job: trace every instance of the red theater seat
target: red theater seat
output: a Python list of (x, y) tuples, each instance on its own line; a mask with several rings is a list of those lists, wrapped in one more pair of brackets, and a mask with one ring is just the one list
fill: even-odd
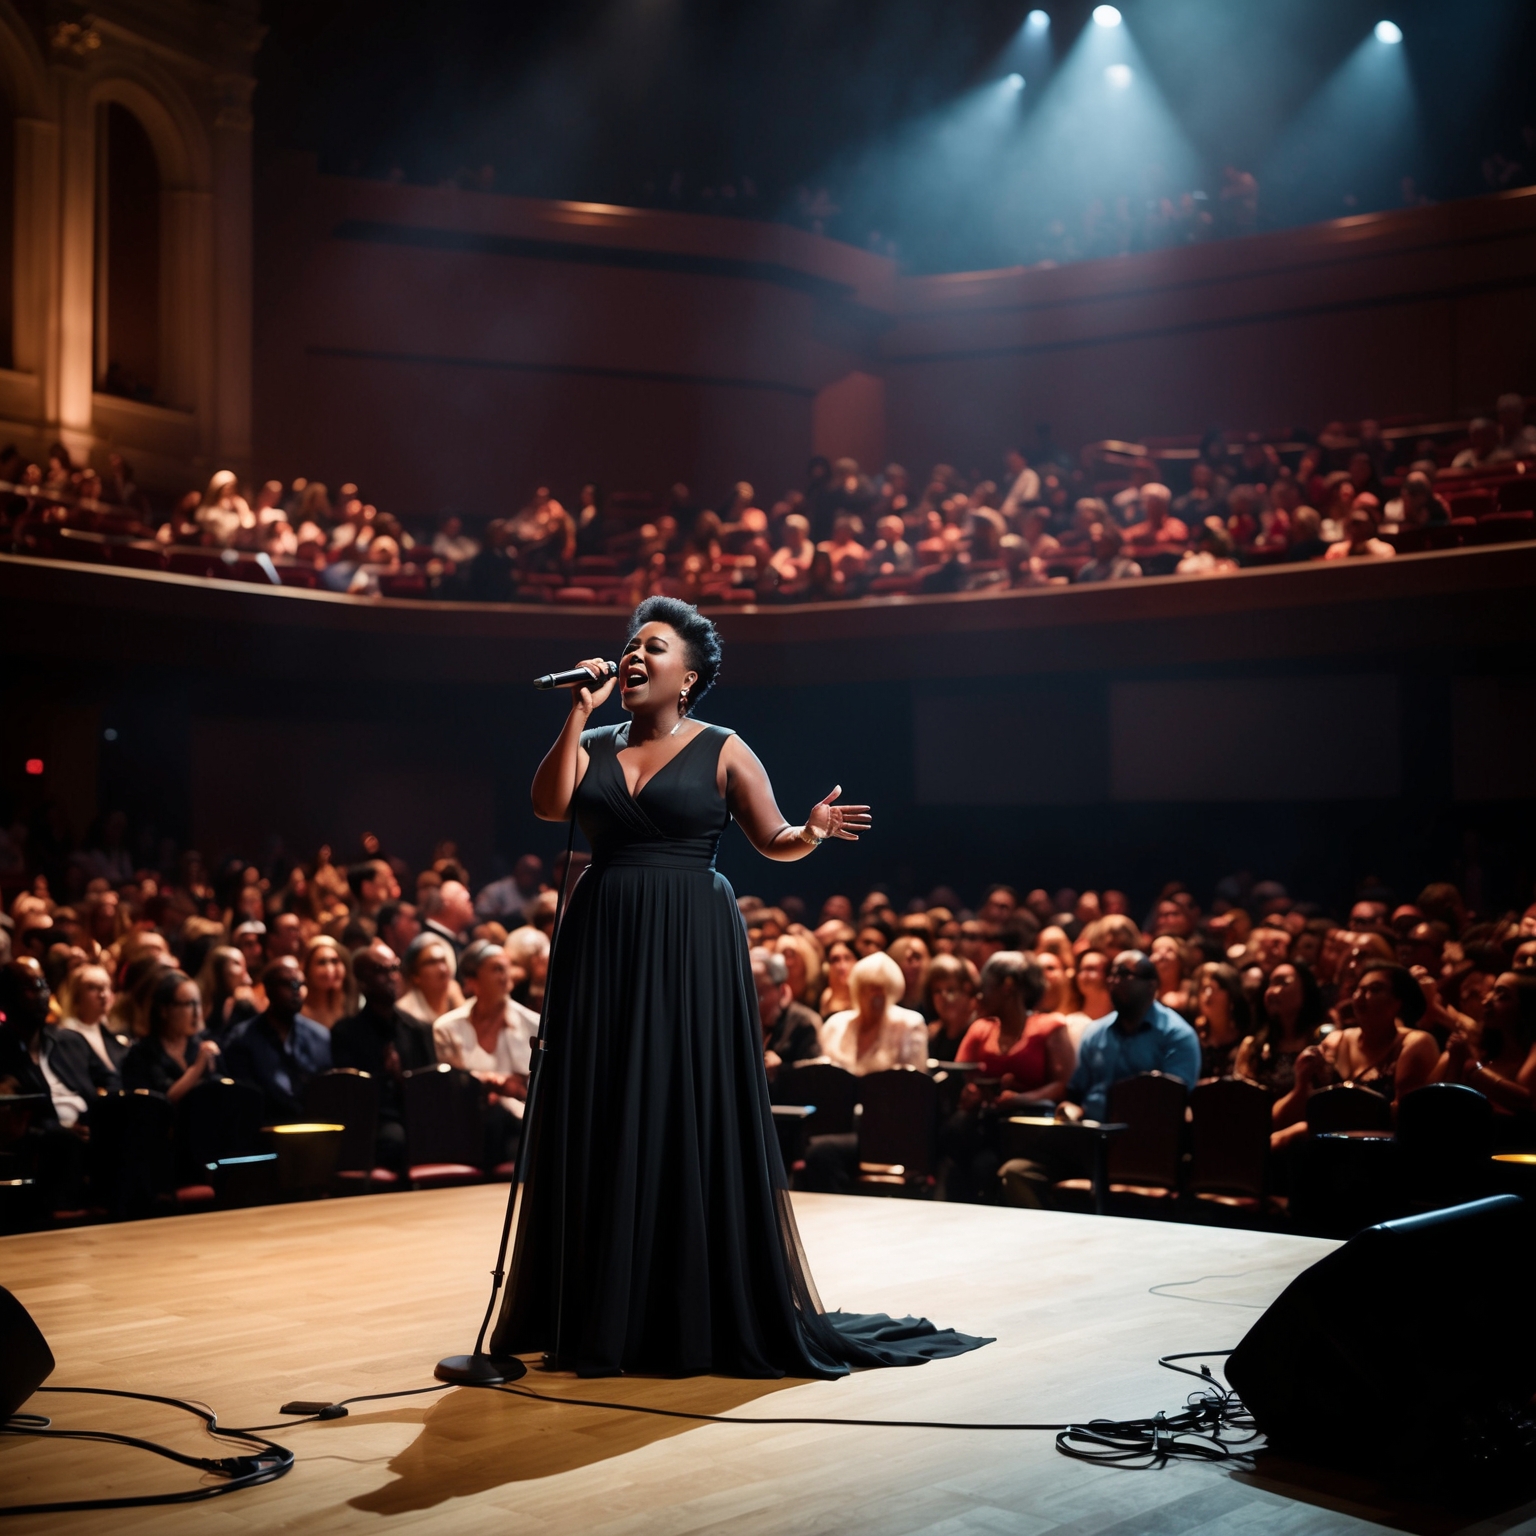
[(458, 1186), (483, 1182), (484, 1176), (480, 1169), (471, 1165), (455, 1163), (424, 1163), (413, 1165), (409, 1168), (409, 1178), (413, 1187), (420, 1189)]
[(1486, 514), (1478, 519), (1474, 542), (1481, 544), (1522, 541), (1536, 538), (1536, 512), (1527, 511), (1502, 511)]

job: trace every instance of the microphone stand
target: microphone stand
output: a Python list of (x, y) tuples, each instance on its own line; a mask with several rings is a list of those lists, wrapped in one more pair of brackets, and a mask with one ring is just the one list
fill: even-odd
[(495, 1357), (484, 1353), (484, 1343), (506, 1275), (506, 1259), (533, 1144), (532, 1133), (537, 1106), (540, 1071), (545, 1049), (545, 1023), (553, 974), (555, 950), (561, 929), (572, 862), (576, 822), (573, 804), (566, 853), (552, 935), (549, 960), (530, 1074), (518, 1168), (510, 1187), (493, 1277), (493, 1286), (471, 1355), (452, 1355), (439, 1361), (434, 1370), (435, 1379), (452, 1384), (479, 1386), (500, 1384), (525, 1376), (528, 1367), (516, 1357)]

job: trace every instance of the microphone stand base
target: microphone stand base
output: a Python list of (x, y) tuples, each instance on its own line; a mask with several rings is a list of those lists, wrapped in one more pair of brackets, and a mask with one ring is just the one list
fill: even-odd
[(500, 1359), (484, 1354), (450, 1356), (440, 1361), (435, 1368), (434, 1375), (437, 1380), (452, 1384), (478, 1386), (495, 1385), (513, 1381), (525, 1375), (528, 1367), (516, 1357)]

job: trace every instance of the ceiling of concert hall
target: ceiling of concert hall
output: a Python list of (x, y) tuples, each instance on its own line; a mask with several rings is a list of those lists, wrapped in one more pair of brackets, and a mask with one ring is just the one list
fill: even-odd
[(1081, 0), (1036, 9), (1013, 0), (573, 0), (516, 4), (477, 0), (268, 0), (256, 106), (260, 152), (313, 151), (329, 171), (514, 193), (795, 219), (924, 270), (1034, 262), (1055, 256), (1053, 222), (1075, 230), (1083, 199), (1215, 197), (1228, 164), (1259, 178), (1261, 224), (1275, 225), (1498, 189), (1508, 165), (1536, 159), (1536, 9), (1517, 0), (1264, 0), (1128, 0), (1113, 26)]

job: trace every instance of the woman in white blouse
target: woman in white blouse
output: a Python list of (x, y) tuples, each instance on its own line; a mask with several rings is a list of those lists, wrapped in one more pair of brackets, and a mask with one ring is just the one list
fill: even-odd
[(852, 1008), (827, 1017), (820, 1030), (822, 1053), (833, 1063), (858, 1076), (902, 1066), (925, 1068), (928, 1056), (928, 1029), (921, 1013), (899, 1005), (906, 988), (906, 979), (898, 963), (885, 953), (874, 953), (859, 960), (852, 968), (848, 982)]
[(471, 1073), (487, 1090), (485, 1167), (492, 1170), (516, 1157), (530, 1068), (531, 1042), (538, 1025), (538, 1015), (511, 998), (512, 967), (502, 948), (487, 943), (470, 947), (463, 958), (463, 973), (474, 980), (475, 994), (470, 1002), (443, 1015), (432, 1026), (437, 1059)]
[(397, 1005), (418, 1022), (431, 1026), (445, 1014), (463, 1007), (464, 997), (455, 980), (456, 962), (450, 945), (436, 934), (424, 933), (413, 940), (402, 959), (402, 968), (407, 989)]

